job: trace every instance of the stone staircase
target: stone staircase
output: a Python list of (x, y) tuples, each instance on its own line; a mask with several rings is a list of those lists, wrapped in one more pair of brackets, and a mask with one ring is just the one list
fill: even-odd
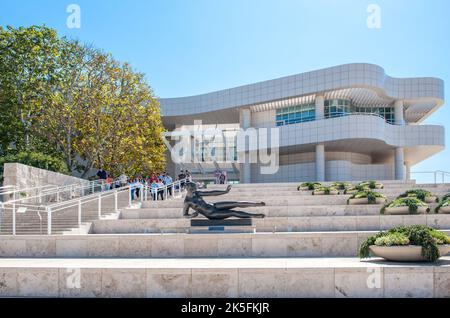
[[(25, 213), (16, 212), (16, 235), (38, 235), (47, 233), (47, 222), (48, 220), (47, 213), (44, 208), (37, 211), (33, 208), (29, 208)], [(52, 213), (52, 234), (63, 234), (66, 232), (73, 232), (78, 226), (78, 207), (76, 206), (62, 209)], [(99, 218), (98, 204), (98, 200), (94, 200), (90, 202), (83, 203), (82, 208), (81, 220), (83, 225), (83, 229), (89, 231), (91, 223)], [(13, 214), (11, 206), (7, 206), (0, 214), (0, 235), (12, 235), (13, 231)], [(114, 196), (109, 196), (102, 199), (101, 206), (101, 215), (102, 219), (112, 219), (120, 217), (118, 211), (114, 211)], [(128, 192), (118, 192), (118, 208), (125, 208), (128, 204)]]
[[(5, 235), (0, 238), (0, 296), (141, 297), (450, 297), (450, 257), (443, 257), (435, 264), (386, 262), (379, 259), (359, 260), (357, 254), (361, 241), (379, 231), (401, 225), (424, 224), (440, 229), (450, 235), (450, 215), (438, 214), (393, 216), (379, 214), (381, 205), (345, 205), (349, 195), (314, 196), (307, 192), (298, 192), (295, 183), (235, 185), (227, 195), (204, 198), (208, 201), (246, 200), (266, 202), (266, 206), (241, 210), (266, 213), (266, 219), (254, 219), (250, 231), (235, 233), (211, 231), (206, 234), (193, 232), (189, 220), (182, 217), (182, 199), (144, 202), (140, 208), (123, 208), (118, 218), (96, 219), (96, 206), (83, 212), (90, 223), (90, 234), (42, 235)], [(416, 185), (412, 182), (384, 181), (385, 189), (377, 190), (392, 199), (408, 189), (422, 187), (440, 196), (450, 191), (450, 185)], [(73, 273), (67, 268), (80, 270), (80, 288), (72, 288), (66, 279)], [(61, 222), (62, 226), (70, 225), (74, 218), (68, 215)], [(380, 284), (371, 285), (372, 278)], [(110, 207), (105, 203), (105, 215)], [(225, 188), (213, 185), (210, 189)]]

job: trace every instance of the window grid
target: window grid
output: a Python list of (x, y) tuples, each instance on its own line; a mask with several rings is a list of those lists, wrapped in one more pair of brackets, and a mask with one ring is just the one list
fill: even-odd
[(308, 104), (303, 104), (281, 108), (276, 110), (276, 126), (280, 126), (299, 123), (304, 122), (311, 121), (315, 120), (315, 103), (306, 103)]

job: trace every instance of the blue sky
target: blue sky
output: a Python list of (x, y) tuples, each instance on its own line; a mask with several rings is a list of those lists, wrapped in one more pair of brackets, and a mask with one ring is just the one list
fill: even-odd
[[(129, 0), (125, 1), (113, 0), (20, 0), (10, 1), (2, 0), (0, 4), (0, 25), (24, 26), (45, 24), (58, 30), (60, 34), (75, 38), (110, 52), (119, 60), (129, 62), (138, 70), (145, 73), (148, 81), (159, 97), (171, 97), (192, 95), (242, 85), (345, 63), (358, 62), (374, 63), (383, 67), (389, 75), (400, 77), (433, 76), (442, 78), (446, 84), (446, 99), (450, 100), (448, 95), (450, 79), (450, 43), (449, 39), (450, 23), (450, 1), (446, 0), (273, 0)], [(413, 167), (413, 171), (434, 170), (438, 169), (449, 170), (450, 146), (448, 149)], [(66, 25), (66, 7), (73, 2), (81, 7), (81, 29), (69, 29)], [(445, 105), (426, 121), (446, 125), (446, 138), (450, 141), (450, 108)], [(381, 10), (381, 29), (368, 29), (366, 22), (368, 14), (366, 10), (369, 4), (378, 4)]]

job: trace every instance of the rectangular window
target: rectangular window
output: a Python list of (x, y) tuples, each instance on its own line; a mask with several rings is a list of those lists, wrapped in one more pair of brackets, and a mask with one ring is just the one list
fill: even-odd
[(292, 106), (287, 107), (276, 110), (276, 126), (281, 126), (291, 124), (302, 123), (300, 122), (310, 121), (315, 119), (315, 103), (309, 103), (307, 104), (303, 104)]

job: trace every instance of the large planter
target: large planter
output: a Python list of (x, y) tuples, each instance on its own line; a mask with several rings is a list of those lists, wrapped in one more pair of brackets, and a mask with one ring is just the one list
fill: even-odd
[(345, 194), (354, 194), (358, 192), (358, 190), (347, 190), (346, 189)]
[[(356, 198), (354, 199), (349, 199), (348, 204), (351, 205), (356, 205), (369, 204), (368, 198)], [(376, 198), (376, 200), (375, 204), (381, 204), (385, 203), (386, 199), (384, 198)]]
[[(403, 206), (399, 207), (389, 207), (385, 208), (384, 214), (389, 215), (405, 215), (410, 214), (408, 206)], [(418, 207), (417, 212), (419, 214), (426, 214), (428, 208), (426, 207), (420, 206), (422, 207)]]
[[(421, 261), (425, 261), (421, 253), (423, 247), (415, 245), (395, 246), (379, 246), (373, 245), (369, 247), (372, 254), (383, 258), (387, 260), (394, 261), (408, 262)], [(439, 245), (439, 251), (441, 256), (447, 255), (450, 251), (450, 245)]]
[(305, 187), (307, 186), (303, 187), (300, 187), (299, 190), (302, 191), (309, 191), (310, 190), (309, 187)]
[(438, 213), (441, 214), (450, 214), (450, 206), (443, 206), (445, 207), (440, 207)]
[(435, 196), (428, 196), (426, 197), (425, 198), (425, 203), (436, 203), (436, 201), (437, 197)]

